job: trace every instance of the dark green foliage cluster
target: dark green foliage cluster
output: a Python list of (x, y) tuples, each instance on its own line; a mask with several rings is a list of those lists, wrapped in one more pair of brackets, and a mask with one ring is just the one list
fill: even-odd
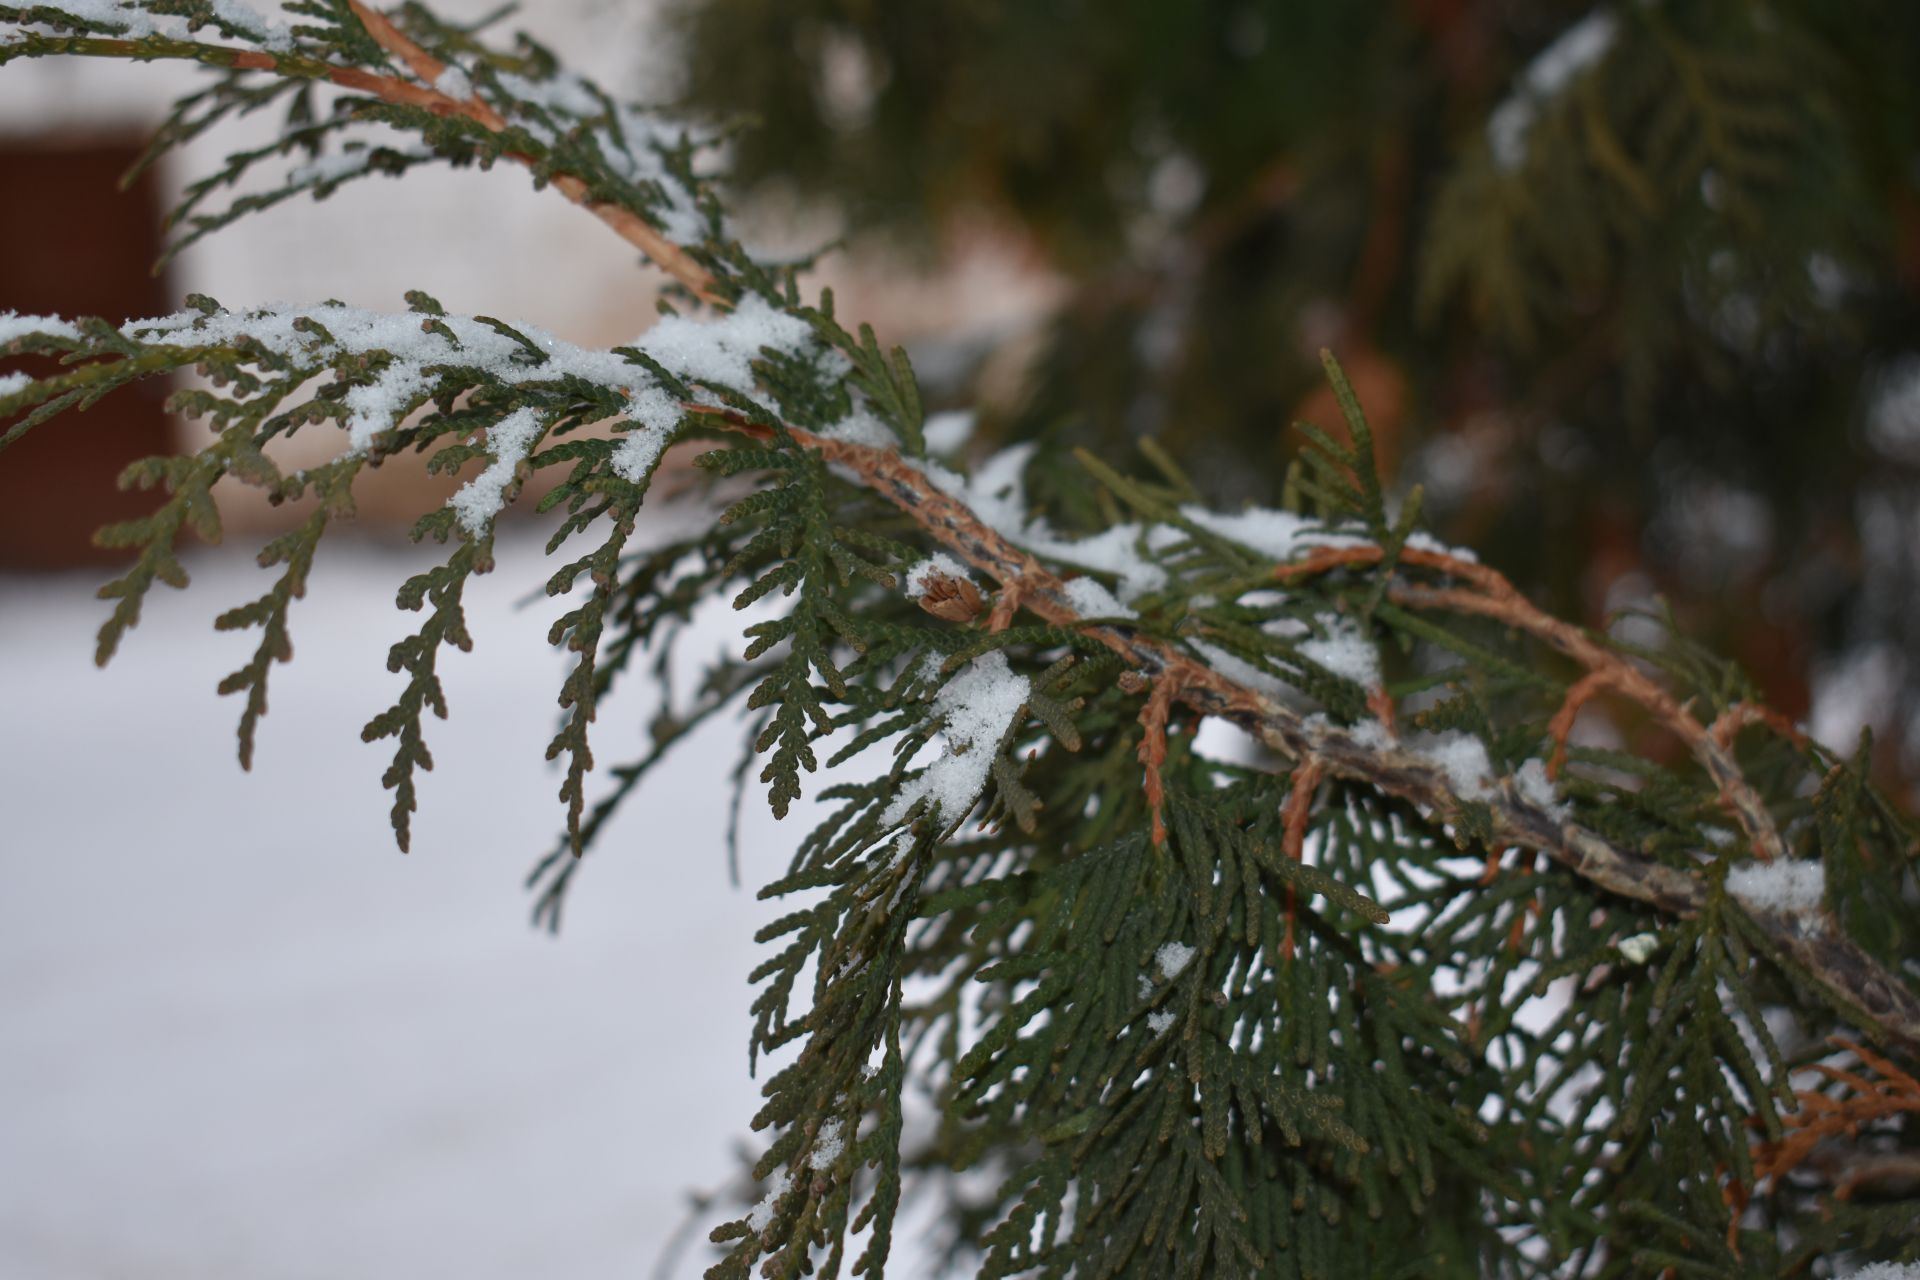
[[(850, 227), (920, 244), (978, 243), (982, 214), (1068, 281), (1067, 297), (1045, 316), (1041, 359), (996, 426), (1004, 435), (1115, 452), (1154, 432), (1216, 498), (1272, 501), (1296, 439), (1271, 428), (1317, 392), (1316, 349), (1331, 344), (1393, 430), (1390, 474), (1429, 484), (1429, 519), (1442, 537), (1492, 551), (1512, 576), (1563, 615), (1598, 608), (1590, 568), (1630, 555), (1697, 632), (1750, 660), (1774, 700), (1797, 715), (1816, 664), (1876, 645), (1920, 650), (1911, 529), (1890, 514), (1919, 501), (1913, 448), (1874, 435), (1875, 405), (1912, 356), (1920, 326), (1920, 9), (1904, 0), (1712, 0), (1286, 4), (998, 4), (949, 0), (894, 7), (846, 0), (676, 0), (693, 103), (761, 122), (737, 153), (742, 178), (773, 201), (795, 194), (843, 212)], [(1069, 466), (1035, 482), (1048, 502), (1072, 503), (1080, 490)], [(1910, 662), (1892, 724), (1912, 722), (1920, 691)], [(1920, 759), (1889, 740), (1881, 762), (1914, 778)], [(1757, 644), (1747, 620), (1764, 612), (1772, 644)]]
[[(61, 356), (61, 373), (0, 383), (9, 440), (135, 379), (193, 367), (203, 382), (174, 401), (215, 431), (197, 455), (140, 463), (126, 479), (165, 493), (154, 515), (104, 535), (139, 552), (100, 641), (106, 659), (155, 581), (184, 586), (182, 531), (218, 538), (213, 487), (232, 478), (306, 513), (260, 553), (277, 583), (215, 625), (262, 632), (256, 655), (220, 687), (244, 695), (243, 762), (322, 537), (369, 464), (408, 449), (469, 482), (415, 528), (449, 553), (399, 589), (398, 605), (423, 619), (388, 655), (405, 688), (364, 734), (393, 744), (394, 827), (404, 848), (428, 752), (426, 715), (447, 715), (437, 658), (470, 644), (461, 594), (491, 564), (495, 513), (539, 471), (559, 476), (535, 505), (551, 522), (553, 642), (575, 656), (559, 695), (566, 832), (532, 875), (537, 919), (556, 926), (587, 856), (618, 857), (619, 816), (657, 763), (712, 719), (745, 716), (740, 788), (757, 776), (775, 813), (811, 821), (784, 873), (760, 891), (791, 909), (763, 930), (749, 1058), (765, 1074), (759, 1202), (715, 1230), (714, 1277), (881, 1274), (910, 1188), (945, 1196), (948, 1260), (985, 1276), (1826, 1276), (1871, 1260), (1920, 1260), (1920, 1197), (1897, 1178), (1844, 1198), (1834, 1177), (1764, 1177), (1753, 1153), (1782, 1138), (1814, 1088), (1833, 1033), (1871, 1041), (1910, 1069), (1920, 1048), (1914, 963), (1917, 833), (1852, 760), (1738, 715), (1758, 694), (1740, 670), (1667, 629), (1650, 648), (1568, 629), (1618, 669), (1649, 673), (1700, 726), (1735, 716), (1721, 746), (1649, 756), (1567, 740), (1556, 726), (1586, 652), (1507, 615), (1448, 607), (1482, 571), (1420, 530), (1419, 492), (1398, 504), (1377, 478), (1376, 440), (1340, 367), (1328, 363), (1338, 429), (1304, 428), (1282, 509), (1219, 517), (1164, 448), (1143, 445), (1149, 479), (1083, 454), (1084, 501), (1027, 523), (1021, 453), (975, 460), (932, 435), (911, 363), (726, 236), (688, 138), (661, 125), (640, 153), (621, 140), (642, 124), (524, 40), (503, 51), (408, 6), (402, 38), (465, 71), (502, 126), (392, 100), (406, 76), (348, 6), (310, 4), (277, 73), (346, 88), (324, 111), (297, 94), (286, 104), (290, 138), (348, 144), (363, 122), (400, 127), (454, 163), (514, 156), (542, 180), (574, 178), (687, 253), (665, 340), (587, 353), (521, 325), (450, 314), (421, 294), (399, 318), (332, 306), (232, 314), (206, 298), (149, 324), (0, 317), (0, 353)], [(234, 47), (1, 5), (2, 59), (56, 53), (192, 58), (225, 69), (175, 120), (172, 136), (269, 97), (275, 68), (239, 68)], [(643, 503), (664, 450), (694, 442), (706, 517), (685, 535), (652, 537)], [(652, 696), (651, 747), (594, 778), (589, 729), (634, 679)], [(1824, 899), (1787, 908), (1728, 886), (1762, 855), (1762, 827), (1796, 870), (1824, 874)], [(750, 612), (740, 648), (674, 679), (695, 611), (717, 600)], [(1008, 613), (926, 610), (903, 585), (966, 568), (987, 571)], [(1846, 1137), (1839, 1158), (1916, 1158), (1915, 1113), (1887, 1110)], [(334, 462), (288, 474), (271, 460), (274, 442), (301, 429), (345, 432)], [(1762, 812), (1741, 817), (1719, 768), (1751, 784)], [(141, 12), (206, 14), (154, 0)]]

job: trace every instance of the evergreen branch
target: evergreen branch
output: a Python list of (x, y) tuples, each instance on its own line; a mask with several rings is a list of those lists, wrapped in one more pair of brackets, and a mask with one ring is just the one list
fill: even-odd
[[(791, 427), (786, 430), (797, 443), (850, 472), (965, 562), (1005, 584), (1020, 583), (1023, 605), (1051, 625), (1083, 629), (1137, 670), (1177, 682), (1179, 700), (1198, 713), (1227, 719), (1288, 759), (1319, 759), (1330, 776), (1360, 782), (1431, 812), (1461, 813), (1465, 803), (1441, 765), (1402, 745), (1385, 747), (1364, 734), (1277, 704), (1270, 696), (1132, 627), (1084, 625), (1063, 581), (962, 502), (937, 486), (922, 468), (890, 449), (833, 439)], [(1772, 819), (1727, 755), (1668, 693), (1571, 626), (1538, 612), (1494, 569), (1442, 553), (1407, 546), (1404, 561), (1462, 578), (1479, 590), (1400, 587), (1388, 595), (1400, 605), (1453, 608), (1517, 625), (1591, 668), (1607, 669), (1689, 744), (1748, 828), (1756, 851), (1784, 857)], [(1488, 841), (1539, 850), (1605, 890), (1684, 919), (1703, 910), (1709, 891), (1699, 875), (1653, 862), (1531, 802), (1509, 783), (1484, 800)], [(1878, 1038), (1920, 1052), (1920, 994), (1838, 931), (1813, 926), (1792, 912), (1758, 911), (1756, 917), (1770, 939), (1807, 972), (1839, 1006)], [(1357, 546), (1313, 553), (1314, 570), (1377, 562), (1384, 553), (1378, 546)], [(721, 411), (714, 415), (748, 436), (771, 439), (772, 430)], [(1273, 576), (1285, 580), (1307, 573), (1304, 562), (1276, 567)]]

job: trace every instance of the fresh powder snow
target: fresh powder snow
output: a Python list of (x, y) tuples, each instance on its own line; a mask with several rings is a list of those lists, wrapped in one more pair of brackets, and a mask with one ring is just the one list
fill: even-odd
[(1324, 636), (1304, 640), (1296, 646), (1302, 655), (1330, 672), (1369, 689), (1380, 686), (1381, 678), (1378, 651), (1356, 622), (1342, 615), (1327, 613), (1318, 615), (1315, 620), (1325, 632)]
[(1178, 1016), (1171, 1010), (1155, 1010), (1148, 1014), (1147, 1019), (1150, 1029), (1155, 1035), (1162, 1034), (1175, 1024)]
[(1319, 522), (1293, 512), (1254, 507), (1232, 514), (1214, 512), (1196, 503), (1181, 507), (1180, 515), (1190, 522), (1220, 537), (1240, 544), (1277, 562), (1290, 561), (1303, 552), (1314, 548), (1368, 546), (1371, 541), (1363, 535), (1326, 531)]
[(290, 51), (294, 43), (291, 31), (282, 23), (268, 20), (241, 0), (213, 0), (212, 11), (216, 17), (260, 43), (262, 47), (276, 51)]
[(1011, 670), (1003, 653), (991, 652), (973, 660), (934, 694), (934, 712), (940, 717), (947, 751), (897, 793), (881, 817), (887, 825), (903, 820), (917, 802), (932, 799), (943, 823), (952, 825), (964, 818), (984, 791), (994, 751), (1031, 695), (1029, 679)]
[(969, 479), (937, 463), (924, 463), (923, 472), (936, 488), (968, 506), (983, 524), (1034, 555), (1080, 568), (1113, 575), (1119, 582), (1118, 600), (1127, 603), (1166, 586), (1166, 571), (1141, 553), (1143, 539), (1149, 550), (1162, 549), (1180, 538), (1178, 532), (1161, 526), (1144, 528), (1136, 522), (1117, 525), (1086, 539), (1068, 539), (1055, 534), (1043, 520), (1029, 519), (1022, 476), (1036, 446), (1026, 442), (1000, 451), (982, 462)]
[(754, 380), (751, 364), (764, 347), (799, 355), (815, 337), (812, 327), (804, 320), (777, 309), (755, 294), (742, 298), (733, 311), (717, 319), (702, 321), (679, 315), (664, 316), (636, 344), (640, 350), (685, 379), (742, 390), (752, 387)]
[(448, 97), (462, 101), (471, 100), (474, 96), (474, 90), (470, 79), (462, 69), (454, 64), (448, 63), (434, 81), (432, 87), (438, 92)]
[(1155, 965), (1163, 981), (1171, 981), (1188, 966), (1197, 953), (1195, 948), (1178, 941), (1171, 941), (1161, 945), (1154, 954)]
[(1571, 807), (1561, 799), (1553, 782), (1548, 776), (1545, 764), (1537, 758), (1530, 758), (1521, 765), (1514, 775), (1516, 789), (1523, 800), (1547, 812), (1563, 822), (1570, 816)]
[[(615, 470), (631, 481), (645, 475), (683, 411), (645, 368), (611, 352), (580, 348), (530, 324), (517, 326), (546, 358), (536, 360), (523, 345), (469, 316), (445, 315), (427, 330), (420, 315), (383, 313), (327, 303), (302, 307), (277, 305), (241, 313), (185, 311), (161, 318), (130, 322), (121, 332), (141, 342), (172, 346), (228, 345), (244, 338), (277, 355), (323, 363), (341, 354), (390, 353), (393, 360), (343, 397), (351, 450), (364, 453), (378, 433), (394, 427), (433, 386), (433, 371), (448, 366), (472, 367), (507, 386), (549, 383), (572, 377), (622, 394), (641, 429), (630, 433), (614, 459)], [(812, 340), (812, 327), (750, 294), (733, 312), (705, 324), (677, 315), (661, 319), (636, 345), (678, 377), (745, 389), (752, 385), (751, 361), (763, 346), (800, 353)], [(33, 331), (77, 339), (79, 331), (63, 320), (0, 315), (0, 343)], [(322, 326), (333, 342), (295, 326), (303, 320)]]
[(1419, 755), (1445, 772), (1451, 789), (1463, 800), (1484, 800), (1493, 794), (1493, 770), (1484, 744), (1476, 736), (1458, 731), (1450, 731), (1424, 738), (1413, 747)]
[(1765, 912), (1783, 914), (1799, 914), (1816, 912), (1821, 908), (1825, 888), (1824, 865), (1817, 861), (1792, 861), (1782, 860), (1765, 863), (1745, 863), (1730, 869), (1727, 878), (1727, 889), (1746, 906)]
[(77, 327), (70, 322), (58, 317), (20, 314), (10, 310), (0, 313), (0, 346), (21, 338), (35, 334), (71, 340), (79, 340), (81, 335)]
[(778, 1201), (785, 1195), (791, 1186), (792, 1176), (788, 1169), (782, 1167), (771, 1176), (767, 1195), (760, 1200), (749, 1214), (747, 1220), (750, 1229), (757, 1234), (765, 1232), (772, 1222)]
[(504, 505), (504, 493), (518, 466), (529, 454), (543, 426), (540, 416), (531, 408), (521, 408), (509, 414), (489, 428), (488, 445), (494, 459), (482, 472), (470, 480), (447, 501), (463, 528), (476, 537), (484, 532)]
[(1102, 618), (1107, 617), (1138, 618), (1137, 612), (1117, 599), (1108, 589), (1092, 578), (1081, 576), (1064, 582), (1064, 591), (1069, 601), (1082, 618)]
[(928, 417), (923, 424), (922, 431), (927, 450), (934, 454), (948, 456), (959, 453), (971, 440), (976, 426), (977, 416), (973, 410), (958, 410), (937, 413)]
[(818, 1130), (813, 1148), (808, 1157), (808, 1166), (815, 1171), (826, 1171), (845, 1151), (845, 1140), (843, 1134), (843, 1120), (835, 1117), (824, 1120)]

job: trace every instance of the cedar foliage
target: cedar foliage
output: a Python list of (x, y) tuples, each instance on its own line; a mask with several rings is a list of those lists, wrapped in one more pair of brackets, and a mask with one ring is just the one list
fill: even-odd
[[(1639, 648), (1539, 611), (1504, 576), (1420, 530), (1421, 497), (1381, 486), (1368, 421), (1338, 364), (1325, 361), (1341, 422), (1310, 427), (1282, 509), (1216, 513), (1162, 449), (1136, 477), (1083, 454), (1106, 519), (1038, 518), (1025, 501), (1026, 448), (972, 460), (951, 419), (929, 420), (910, 361), (802, 287), (802, 265), (764, 263), (729, 235), (710, 160), (715, 139), (613, 101), (523, 37), (500, 43), (408, 4), (389, 19), (353, 0), (295, 0), (288, 31), (211, 0), (149, 1), (0, 7), (0, 57), (188, 58), (211, 67), (210, 87), (179, 105), (157, 147), (277, 101), (287, 132), (190, 190), (178, 223), (189, 238), (277, 200), (424, 163), (516, 164), (590, 210), (675, 277), (668, 317), (631, 346), (595, 353), (503, 319), (454, 316), (419, 293), (394, 317), (330, 304), (235, 314), (204, 297), (151, 322), (0, 317), (0, 353), (60, 356), (60, 373), (0, 381), (5, 443), (139, 379), (191, 367), (205, 383), (173, 401), (216, 433), (196, 455), (142, 461), (123, 480), (159, 492), (153, 515), (101, 533), (137, 553), (98, 641), (107, 661), (155, 582), (184, 587), (179, 538), (219, 539), (215, 485), (250, 484), (308, 514), (259, 553), (276, 584), (214, 623), (261, 639), (220, 691), (240, 695), (244, 765), (316, 553), (364, 469), (407, 450), (470, 481), (414, 530), (448, 548), (444, 563), (400, 585), (397, 604), (423, 620), (388, 655), (405, 688), (363, 736), (392, 743), (393, 827), (405, 848), (446, 647), (469, 648), (461, 592), (492, 565), (495, 514), (535, 471), (560, 473), (538, 506), (551, 523), (553, 642), (576, 656), (560, 692), (565, 834), (533, 873), (537, 918), (550, 924), (653, 765), (710, 718), (741, 715), (774, 812), (815, 801), (786, 872), (760, 891), (793, 907), (763, 931), (749, 1060), (765, 1072), (761, 1203), (716, 1227), (713, 1277), (882, 1274), (910, 1182), (948, 1196), (949, 1261), (984, 1276), (1811, 1276), (1920, 1255), (1912, 1070), (1920, 1052), (1915, 960), (1917, 829), (1866, 777), (1867, 749), (1835, 755), (1762, 706), (1742, 671), (1673, 631)], [(666, 676), (691, 611), (716, 598), (756, 610), (739, 650), (705, 666), (688, 703)], [(713, 511), (698, 532), (650, 539), (641, 511), (664, 453), (692, 447)], [(592, 780), (592, 721), (654, 691), (654, 748)], [(1658, 759), (1584, 744), (1571, 729), (1592, 702), (1675, 740)], [(284, 473), (271, 446), (298, 431), (344, 430), (347, 447), (327, 465)], [(1202, 744), (1210, 719), (1251, 738), (1240, 751)]]
[[(1320, 412), (1319, 346), (1339, 351), (1380, 429), (1389, 476), (1424, 485), (1438, 535), (1481, 548), (1550, 609), (1594, 623), (1603, 615), (1592, 567), (1650, 582), (1696, 634), (1743, 661), (1784, 712), (1804, 714), (1820, 667), (1920, 651), (1920, 579), (1907, 512), (1920, 502), (1915, 435), (1886, 440), (1874, 421), (1892, 388), (1920, 385), (1920, 8), (1904, 0), (1364, 0), (1308, 7), (1279, 0), (1172, 6), (1146, 0), (1018, 5), (936, 0), (901, 7), (848, 0), (673, 0), (693, 103), (762, 122), (738, 146), (736, 176), (751, 189), (832, 209), (854, 233), (932, 252), (981, 241), (980, 224), (1061, 279), (1058, 303), (1030, 321), (1031, 372), (1016, 381), (979, 334), (925, 341), (928, 371), (989, 369), (995, 431), (1044, 444), (1036, 490), (1064, 502), (1081, 492), (1072, 465), (1046, 466), (1073, 446), (1119, 451), (1152, 432), (1216, 500), (1273, 502), (1299, 440), (1271, 424)], [(1920, 739), (1892, 731), (1879, 744), (1882, 779), (1920, 777)], [(1906, 662), (1883, 722), (1910, 726), (1920, 712), (1920, 664)]]

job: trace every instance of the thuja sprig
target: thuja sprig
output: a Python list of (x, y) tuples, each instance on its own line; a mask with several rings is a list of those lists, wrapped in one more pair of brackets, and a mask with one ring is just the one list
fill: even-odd
[[(592, 351), (508, 319), (453, 315), (422, 294), (393, 316), (330, 304), (233, 312), (196, 298), (178, 315), (127, 324), (0, 316), (0, 352), (59, 358), (52, 375), (0, 374), (7, 443), (134, 380), (194, 367), (208, 384), (174, 398), (216, 431), (200, 452), (138, 464), (125, 479), (165, 493), (154, 514), (103, 534), (137, 551), (100, 642), (109, 657), (154, 581), (184, 586), (180, 536), (220, 537), (214, 490), (228, 480), (313, 506), (261, 553), (276, 584), (216, 623), (262, 636), (222, 691), (241, 693), (244, 762), (318, 550), (366, 466), (406, 450), (465, 483), (415, 528), (449, 549), (397, 597), (421, 622), (388, 652), (402, 687), (364, 736), (392, 740), (393, 825), (407, 847), (445, 648), (469, 648), (464, 589), (492, 566), (498, 517), (545, 471), (550, 554), (580, 539), (545, 587), (561, 603), (549, 639), (572, 654), (550, 757), (564, 757), (565, 833), (534, 871), (538, 919), (554, 924), (585, 851), (602, 851), (653, 767), (699, 726), (739, 712), (772, 811), (788, 817), (814, 788), (814, 820), (765, 894), (794, 904), (766, 930), (749, 1046), (767, 1078), (761, 1201), (718, 1228), (716, 1277), (808, 1273), (884, 1269), (907, 1178), (977, 1168), (999, 1177), (957, 1221), (983, 1274), (1600, 1274), (1613, 1258), (1711, 1275), (1809, 1239), (1831, 1254), (1886, 1249), (1884, 1224), (1824, 1198), (1782, 1192), (1792, 1146), (1793, 1050), (1774, 1029), (1782, 1017), (1876, 1042), (1880, 1079), (1920, 1051), (1920, 1009), (1902, 924), (1864, 906), (1916, 893), (1914, 829), (1863, 778), (1759, 703), (1738, 671), (1679, 640), (1641, 651), (1544, 613), (1498, 571), (1420, 531), (1417, 495), (1396, 508), (1377, 477), (1363, 409), (1329, 356), (1340, 423), (1311, 428), (1284, 509), (1215, 512), (1150, 444), (1151, 480), (1110, 459), (1081, 459), (1107, 526), (1066, 533), (1028, 509), (1019, 447), (955, 471), (937, 453), (910, 361), (729, 236), (715, 182), (694, 164), (706, 135), (620, 103), (527, 40), (505, 48), (410, 5), (393, 17), (351, 0), (292, 4), (293, 26), (195, 0), (0, 7), (0, 60), (61, 54), (200, 61), (216, 78), (168, 121), (163, 146), (285, 98), (287, 129), (188, 191), (188, 235), (368, 172), (508, 160), (594, 214), (674, 280), (663, 320), (628, 346)], [(593, 796), (589, 725), (637, 677), (657, 694), (652, 745)], [(700, 532), (652, 545), (646, 507), (665, 456), (696, 443)], [(675, 640), (705, 601), (752, 611), (738, 647), (676, 686)], [(1579, 720), (1602, 712), (1643, 721), (1682, 748), (1658, 759), (1581, 744)], [(334, 460), (283, 475), (270, 451), (297, 430), (341, 433)], [(932, 1138), (904, 1148), (910, 1082), (939, 1114)], [(212, 194), (280, 166), (268, 190), (208, 213)], [(1222, 755), (1199, 732), (1213, 721), (1242, 731), (1245, 750)], [(409, 149), (369, 149), (365, 124), (413, 134)]]

